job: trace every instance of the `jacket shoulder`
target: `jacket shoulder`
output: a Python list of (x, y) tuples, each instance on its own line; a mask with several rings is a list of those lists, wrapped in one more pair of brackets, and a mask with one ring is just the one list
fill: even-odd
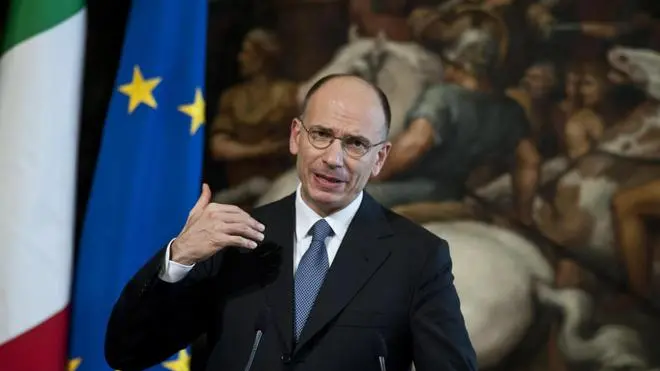
[(393, 231), (395, 236), (403, 237), (411, 242), (407, 248), (436, 248), (440, 246), (447, 247), (447, 241), (440, 236), (433, 233), (421, 225), (391, 210), (384, 208), (385, 215)]
[(428, 270), (441, 272), (448, 266), (452, 265), (450, 250), (448, 241), (430, 231), (423, 226), (401, 215), (386, 209), (385, 214), (390, 223), (390, 227), (393, 233), (388, 244), (397, 261), (407, 266), (410, 273), (410, 278), (413, 282), (417, 282), (420, 272)]

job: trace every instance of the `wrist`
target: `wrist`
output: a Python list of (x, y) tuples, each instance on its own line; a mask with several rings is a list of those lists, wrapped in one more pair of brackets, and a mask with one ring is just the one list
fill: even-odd
[(179, 244), (178, 243), (178, 239), (175, 239), (172, 243), (170, 247), (170, 261), (172, 261), (182, 265), (191, 265), (195, 264), (195, 260), (187, 256), (182, 252)]

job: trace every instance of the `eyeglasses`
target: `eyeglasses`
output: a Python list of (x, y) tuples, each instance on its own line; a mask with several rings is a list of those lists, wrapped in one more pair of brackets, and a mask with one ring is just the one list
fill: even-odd
[(327, 149), (334, 141), (336, 139), (340, 141), (343, 150), (352, 157), (359, 158), (365, 155), (374, 147), (386, 143), (386, 140), (373, 144), (371, 144), (369, 140), (360, 136), (347, 135), (340, 137), (335, 136), (331, 130), (325, 128), (315, 127), (308, 129), (300, 118), (296, 118), (307, 133), (308, 139), (312, 146), (318, 149)]

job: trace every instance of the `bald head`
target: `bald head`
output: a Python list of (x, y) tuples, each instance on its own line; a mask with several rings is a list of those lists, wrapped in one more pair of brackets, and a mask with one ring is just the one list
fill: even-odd
[(339, 98), (343, 98), (354, 103), (365, 104), (365, 109), (369, 109), (370, 103), (375, 103), (378, 108), (378, 114), (383, 122), (386, 134), (389, 133), (391, 117), (391, 112), (389, 102), (383, 91), (375, 85), (359, 76), (351, 74), (331, 74), (323, 77), (316, 82), (308, 91), (303, 101), (301, 117), (305, 117), (311, 107), (322, 102), (330, 102), (335, 101)]

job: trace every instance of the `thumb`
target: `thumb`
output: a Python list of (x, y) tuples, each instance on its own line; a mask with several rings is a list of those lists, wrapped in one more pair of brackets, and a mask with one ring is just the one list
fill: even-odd
[(203, 183), (201, 195), (194, 206), (190, 211), (188, 220), (202, 213), (211, 200), (211, 192), (209, 186), (205, 183)]

